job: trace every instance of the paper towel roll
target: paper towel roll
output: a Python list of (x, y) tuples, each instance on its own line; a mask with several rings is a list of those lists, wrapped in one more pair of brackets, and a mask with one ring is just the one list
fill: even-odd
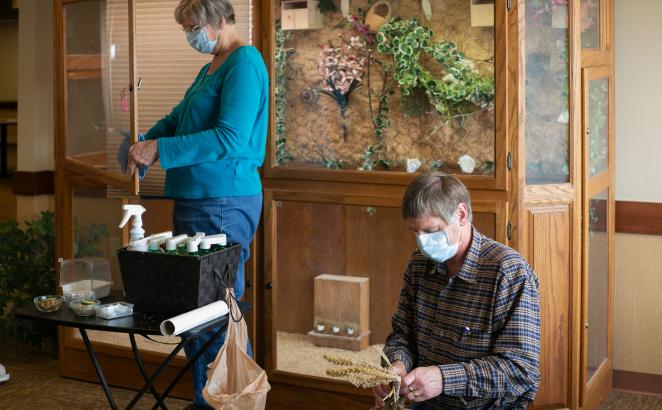
[(227, 304), (223, 301), (218, 301), (179, 315), (169, 319), (165, 320), (160, 324), (160, 329), (163, 336), (176, 336), (186, 331), (222, 316), (226, 315), (229, 311)]

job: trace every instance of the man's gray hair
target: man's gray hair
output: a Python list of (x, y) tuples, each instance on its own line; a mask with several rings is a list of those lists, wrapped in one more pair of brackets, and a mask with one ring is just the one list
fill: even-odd
[(464, 203), (468, 210), (469, 223), (472, 221), (472, 217), (471, 200), (467, 189), (463, 183), (455, 177), (441, 172), (427, 172), (414, 179), (409, 185), (404, 195), (402, 205), (402, 215), (404, 219), (414, 218), (414, 219), (426, 216), (433, 216), (442, 218), (446, 223), (450, 223), (459, 204)]
[(175, 11), (175, 19), (182, 26), (186, 20), (190, 15), (197, 25), (203, 27), (209, 24), (215, 27), (219, 26), (222, 18), (229, 24), (235, 24), (235, 19), (234, 8), (230, 2), (226, 0), (181, 0)]

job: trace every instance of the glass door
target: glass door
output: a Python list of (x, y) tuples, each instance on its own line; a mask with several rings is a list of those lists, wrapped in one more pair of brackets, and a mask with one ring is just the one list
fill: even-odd
[(610, 67), (584, 68), (583, 75), (584, 187), (583, 198), (583, 283), (582, 320), (584, 328), (582, 334), (582, 406), (589, 408), (596, 407), (605, 400), (611, 386), (612, 368), (612, 311), (611, 304), (613, 281), (614, 225), (613, 152), (613, 79)]
[(130, 39), (130, 13), (133, 3), (128, 0), (89, 0), (62, 4), (62, 26), (61, 37), (63, 53), (60, 62), (61, 85), (58, 90), (63, 98), (62, 119), (60, 130), (62, 147), (58, 154), (63, 151), (63, 165), (69, 170), (81, 175), (94, 176), (108, 184), (132, 193), (138, 193), (137, 179), (133, 179), (120, 168), (120, 161), (125, 162), (121, 153), (123, 145), (135, 141), (134, 118), (135, 102), (131, 60), (133, 55)]

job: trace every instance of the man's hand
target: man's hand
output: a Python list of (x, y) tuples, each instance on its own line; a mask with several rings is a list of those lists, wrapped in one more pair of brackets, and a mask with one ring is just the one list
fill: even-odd
[(405, 396), (410, 401), (415, 402), (419, 402), (431, 399), (441, 394), (443, 389), (443, 380), (441, 370), (436, 366), (420, 367), (416, 368), (407, 374), (403, 379), (401, 385), (400, 394)]
[[(391, 386), (384, 384), (378, 385), (373, 388), (373, 393), (375, 400), (375, 408), (383, 408), (383, 399), (389, 394), (391, 390)], [(403, 362), (398, 360), (393, 363), (392, 364), (393, 369), (397, 375), (401, 377), (401, 379), (405, 377), (407, 373), (405, 366)]]
[(158, 146), (156, 140), (151, 140), (147, 141), (134, 143), (129, 149), (128, 171), (131, 176), (135, 171), (136, 167), (143, 166), (150, 166), (154, 164), (158, 158)]

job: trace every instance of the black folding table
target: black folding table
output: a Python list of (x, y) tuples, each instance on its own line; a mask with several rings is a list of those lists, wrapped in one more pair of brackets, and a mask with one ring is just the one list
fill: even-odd
[[(156, 401), (152, 409), (159, 407), (166, 409), (164, 401), (195, 360), (197, 360), (227, 328), (229, 314), (199, 326), (179, 335), (181, 340), (159, 366), (151, 376), (146, 373), (135, 339), (136, 334), (145, 336), (154, 335), (161, 335), (159, 326), (161, 322), (169, 317), (155, 314), (135, 313), (131, 316), (107, 320), (93, 316), (85, 317), (77, 316), (68, 306), (64, 305), (57, 311), (48, 313), (38, 311), (33, 304), (16, 309), (16, 318), (40, 321), (62, 326), (73, 327), (79, 330), (93, 365), (111, 408), (117, 410), (117, 406), (91, 343), (86, 333), (87, 329), (112, 332), (127, 333), (130, 339), (132, 351), (138, 368), (145, 381), (144, 385), (136, 394), (126, 408), (131, 409), (149, 389)], [(215, 330), (213, 337), (193, 356), (188, 360), (162, 394), (157, 391), (154, 384), (162, 372), (173, 360), (189, 339), (211, 329)], [(121, 296), (112, 293), (108, 298), (101, 299), (102, 304), (122, 300)], [(250, 305), (245, 302), (238, 302), (242, 314), (250, 309)]]

